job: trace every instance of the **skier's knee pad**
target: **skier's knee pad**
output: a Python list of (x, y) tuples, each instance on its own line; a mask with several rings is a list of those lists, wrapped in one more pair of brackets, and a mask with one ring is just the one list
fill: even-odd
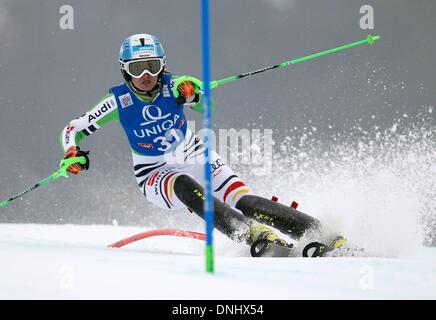
[(174, 192), (178, 199), (188, 207), (195, 211), (199, 210), (202, 211), (201, 209), (203, 205), (204, 197), (204, 189), (194, 177), (188, 174), (183, 173), (178, 175), (175, 179), (174, 184)]
[[(246, 239), (249, 229), (249, 220), (232, 207), (215, 197), (213, 197), (213, 203), (215, 215), (215, 227), (235, 241), (241, 242)], [(204, 218), (204, 202), (205, 200), (204, 189), (196, 179), (189, 175), (185, 174), (181, 174), (175, 179), (174, 188), (175, 193), (181, 202), (182, 202), (199, 216)]]
[(307, 231), (319, 228), (321, 223), (316, 219), (304, 213), (292, 208), (259, 196), (253, 195), (245, 195), (236, 203), (236, 208), (242, 211), (245, 216), (252, 218), (258, 221), (275, 227), (285, 233), (290, 233), (292, 237), (299, 238)]

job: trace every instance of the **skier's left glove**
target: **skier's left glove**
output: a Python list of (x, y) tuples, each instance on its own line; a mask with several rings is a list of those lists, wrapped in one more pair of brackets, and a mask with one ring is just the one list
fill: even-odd
[(86, 162), (85, 164), (76, 163), (72, 165), (67, 168), (67, 171), (75, 175), (84, 170), (88, 170), (89, 168), (89, 156), (88, 158), (89, 151), (83, 151), (77, 146), (75, 147), (73, 146), (66, 150), (64, 157), (64, 159), (74, 158), (83, 156), (85, 158)]
[(179, 104), (183, 104), (189, 106), (190, 106), (194, 105), (198, 103), (200, 99), (200, 95), (196, 89), (196, 85), (191, 81), (182, 81), (178, 86), (177, 89), (179, 93), (179, 97), (177, 99), (177, 103)]

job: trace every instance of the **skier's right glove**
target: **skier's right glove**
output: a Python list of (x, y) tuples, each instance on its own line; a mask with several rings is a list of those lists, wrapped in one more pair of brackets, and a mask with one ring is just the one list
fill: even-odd
[(89, 151), (83, 151), (78, 147), (71, 146), (70, 148), (66, 150), (65, 154), (64, 159), (79, 157), (83, 156), (86, 160), (85, 164), (76, 163), (72, 165), (67, 168), (67, 171), (75, 175), (84, 170), (88, 170), (89, 168), (89, 156), (88, 158)]

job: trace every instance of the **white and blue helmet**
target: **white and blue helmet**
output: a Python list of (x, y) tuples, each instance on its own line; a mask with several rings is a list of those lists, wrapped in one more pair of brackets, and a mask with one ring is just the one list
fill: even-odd
[(166, 58), (164, 50), (158, 38), (152, 35), (148, 34), (136, 34), (130, 36), (124, 40), (120, 48), (119, 57), (119, 61), (121, 65), (122, 72), (127, 81), (131, 81), (131, 75), (129, 75), (125, 68), (125, 64), (130, 61), (135, 60), (152, 60), (156, 59), (161, 61), (162, 72), (166, 63)]

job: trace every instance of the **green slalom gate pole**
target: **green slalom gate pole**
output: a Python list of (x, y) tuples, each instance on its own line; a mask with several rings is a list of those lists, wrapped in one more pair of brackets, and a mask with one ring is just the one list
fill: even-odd
[(210, 85), (212, 89), (216, 88), (224, 84), (231, 82), (256, 74), (270, 70), (274, 69), (278, 69), (282, 68), (305, 61), (310, 60), (322, 56), (341, 51), (357, 46), (365, 44), (369, 44), (371, 45), (376, 41), (380, 39), (380, 36), (376, 36), (368, 35), (365, 39), (348, 44), (339, 47), (324, 51), (312, 54), (307, 56), (292, 60), (286, 61), (282, 63), (261, 69), (254, 71), (249, 72), (242, 74), (229, 77), (219, 80), (212, 81)]
[(61, 160), (60, 164), (60, 168), (58, 170), (48, 177), (38, 182), (33, 186), (17, 195), (12, 197), (11, 198), (4, 201), (0, 202), (0, 207), (6, 206), (8, 204), (14, 200), (29, 192), (58, 178), (63, 177), (68, 178), (67, 168), (73, 164), (77, 163), (84, 164), (86, 163), (86, 159), (83, 157), (74, 157), (76, 158), (72, 158)]

